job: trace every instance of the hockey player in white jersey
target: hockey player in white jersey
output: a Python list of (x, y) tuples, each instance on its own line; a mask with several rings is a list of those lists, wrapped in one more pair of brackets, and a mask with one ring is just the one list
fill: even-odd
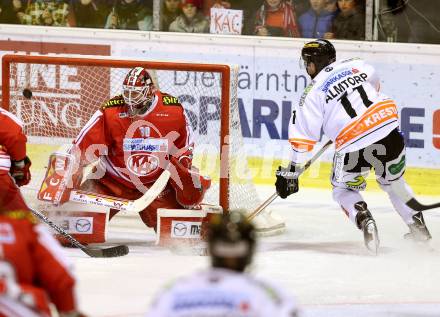
[(212, 262), (212, 269), (203, 272), (199, 272), (189, 277), (180, 279), (157, 296), (147, 317), (205, 317), (214, 316), (237, 317), (293, 317), (298, 316), (298, 308), (295, 300), (278, 287), (265, 281), (255, 279), (243, 272), (251, 262), (255, 249), (255, 227), (239, 213), (233, 213), (226, 216), (215, 215), (209, 225), (208, 234), (208, 248)]
[(298, 191), (298, 179), (292, 176), (299, 165), (306, 161), (315, 144), (321, 139), (321, 131), (334, 142), (336, 151), (334, 156), (331, 180), (333, 187), (333, 197), (354, 224), (363, 231), (366, 247), (377, 253), (379, 242), (376, 224), (363, 198), (358, 192), (366, 188), (366, 178), (372, 168), (374, 168), (377, 181), (382, 189), (387, 192), (395, 209), (409, 227), (410, 232), (404, 236), (421, 242), (431, 239), (422, 214), (413, 210), (406, 205), (402, 195), (413, 195), (411, 190), (402, 177), (405, 170), (405, 143), (398, 127), (398, 112), (395, 102), (388, 96), (380, 92), (380, 81), (374, 68), (363, 60), (355, 59), (336, 61), (336, 52), (333, 45), (327, 40), (319, 39), (305, 44), (301, 53), (304, 65), (312, 81), (306, 88), (293, 114), (289, 132), (289, 141), (292, 147), (292, 162), (288, 168), (279, 167), (276, 173), (276, 189), (280, 197), (284, 198)]

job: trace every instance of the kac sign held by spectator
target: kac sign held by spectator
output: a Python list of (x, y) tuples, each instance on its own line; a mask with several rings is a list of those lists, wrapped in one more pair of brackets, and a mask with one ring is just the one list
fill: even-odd
[(236, 35), (241, 34), (242, 28), (243, 14), (243, 10), (235, 10), (219, 8), (211, 8), (210, 13), (211, 20), (210, 29), (210, 33), (215, 34), (232, 34)]

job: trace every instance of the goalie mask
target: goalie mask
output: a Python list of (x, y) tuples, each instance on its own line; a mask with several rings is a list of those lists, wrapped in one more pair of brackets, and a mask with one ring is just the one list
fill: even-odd
[(254, 226), (239, 212), (232, 212), (227, 215), (215, 215), (210, 222), (208, 232), (208, 246), (212, 261), (213, 267), (228, 269), (241, 272), (251, 263), (255, 248), (256, 243)]
[(146, 68), (140, 67), (135, 67), (129, 71), (125, 78), (122, 86), (123, 90), (122, 94), (125, 102), (128, 107), (128, 112), (130, 116), (141, 115), (145, 113), (149, 109), (154, 98), (155, 88), (153, 81), (149, 73)]

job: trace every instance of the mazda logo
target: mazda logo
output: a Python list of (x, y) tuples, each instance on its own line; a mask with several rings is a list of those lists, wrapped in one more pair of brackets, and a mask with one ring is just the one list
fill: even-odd
[(174, 227), (173, 229), (174, 235), (179, 236), (185, 236), (185, 235), (187, 231), (187, 226), (183, 223), (177, 223)]
[(90, 230), (91, 226), (91, 224), (89, 220), (85, 219), (78, 219), (76, 222), (75, 227), (78, 232), (86, 232)]

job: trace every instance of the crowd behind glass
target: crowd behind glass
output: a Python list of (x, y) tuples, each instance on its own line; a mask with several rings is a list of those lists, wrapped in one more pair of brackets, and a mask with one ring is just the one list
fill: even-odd
[[(211, 33), (212, 8), (220, 8), (234, 10), (240, 10), (242, 22), (239, 34), (245, 35), (364, 40), (369, 38), (366, 34), (366, 20), (371, 19), (377, 30), (375, 39), (381, 41), (423, 43), (440, 43), (440, 1), (422, 0), (327, 0), (0, 0), (0, 23), (11, 24), (118, 29), (199, 33)], [(371, 5), (373, 14), (366, 15), (367, 5)], [(373, 8), (376, 4), (380, 8)], [(159, 19), (154, 19), (155, 14)]]

